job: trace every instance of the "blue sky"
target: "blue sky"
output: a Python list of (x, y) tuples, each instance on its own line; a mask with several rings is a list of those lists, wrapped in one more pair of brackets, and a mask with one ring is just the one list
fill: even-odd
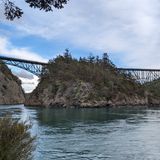
[[(0, 24), (0, 36), (6, 39), (7, 43), (9, 42), (13, 49), (15, 46), (17, 49), (26, 48), (28, 52), (32, 52), (40, 56), (46, 60), (56, 56), (57, 54), (61, 54), (68, 47), (73, 56), (77, 58), (87, 56), (91, 53), (94, 55), (98, 55), (101, 56), (104, 52), (108, 52), (110, 57), (115, 64), (119, 66), (127, 66), (127, 64), (123, 63), (123, 59), (121, 57), (120, 51), (112, 51), (106, 41), (106, 47), (102, 47), (105, 45), (105, 41), (104, 37), (105, 35), (107, 40), (107, 34), (103, 34), (103, 30), (98, 29), (98, 24), (99, 16), (97, 14), (101, 9), (100, 7), (96, 7), (96, 3), (90, 0), (86, 1), (82, 0), (81, 2), (71, 0), (65, 7), (63, 10), (55, 10), (51, 13), (46, 13), (37, 10), (31, 9), (22, 1), (15, 0), (15, 3), (21, 7), (24, 11), (24, 16), (19, 20), (13, 21), (15, 22), (6, 21), (1, 12), (1, 16), (3, 20)], [(106, 3), (106, 1), (102, 0), (101, 1), (102, 8)], [(100, 20), (101, 26), (106, 19), (104, 16), (104, 19)], [(11, 54), (10, 52), (10, 56), (16, 57), (20, 57), (22, 56)], [(102, 45), (98, 41), (101, 37), (102, 34)], [(0, 54), (7, 55), (1, 51)], [(92, 7), (92, 3), (95, 6), (90, 8), (90, 4)], [(89, 7), (91, 11), (87, 11)], [(31, 58), (26, 56), (23, 58)], [(93, 42), (91, 41), (93, 36)], [(118, 53), (115, 55), (116, 52)], [(88, 16), (88, 18), (85, 17)]]
[[(75, 45), (74, 45), (69, 41), (61, 39), (56, 40), (52, 39), (47, 39), (37, 35), (23, 35), (19, 34), (15, 36), (14, 32), (18, 32), (15, 26), (4, 24), (6, 23), (1, 23), (0, 26), (0, 30), (2, 30), (1, 35), (4, 39), (4, 36), (10, 43), (11, 44), (17, 48), (21, 49), (22, 48), (27, 48), (31, 51), (36, 53), (47, 60), (52, 58), (59, 54), (61, 54), (63, 53), (65, 49), (69, 49), (72, 55), (76, 58), (82, 57), (86, 57), (90, 55), (91, 54), (101, 56), (105, 52), (107, 52), (114, 63), (119, 66), (123, 66), (125, 65), (121, 62), (121, 58), (116, 55), (116, 56), (108, 51), (107, 50), (105, 51), (92, 50), (91, 48), (83, 47), (78, 47)], [(5, 53), (1, 52), (0, 54), (5, 56)], [(18, 57), (11, 54), (12, 55), (7, 55), (13, 57)], [(8, 32), (12, 33), (8, 36)], [(28, 58), (24, 58), (26, 59), (30, 59), (29, 56)], [(19, 55), (18, 58), (21, 58)]]
[(0, 15), (1, 19), (0, 24), (0, 55), (42, 61), (46, 61), (63, 52), (67, 47), (75, 58), (87, 56), (91, 53), (100, 56), (105, 52), (108, 52), (111, 59), (118, 67), (128, 67), (151, 68), (160, 68), (160, 62), (159, 64), (160, 54), (159, 52), (160, 48), (160, 33), (159, 29), (160, 23), (160, 0), (100, 0), (97, 3), (97, 0), (70, 0), (63, 10), (58, 10), (54, 9), (53, 12), (46, 13), (37, 9), (32, 9), (22, 0), (15, 0), (13, 1), (23, 9), (24, 13), (23, 17), (21, 19), (11, 22), (6, 20), (3, 14), (3, 6), (1, 5), (1, 10)]

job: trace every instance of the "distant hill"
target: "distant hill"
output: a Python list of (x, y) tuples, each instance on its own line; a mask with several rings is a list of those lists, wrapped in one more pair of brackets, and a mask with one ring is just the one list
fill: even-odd
[(8, 67), (1, 61), (0, 62), (0, 104), (6, 104), (4, 105), (11, 104), (20, 104), (24, 103), (24, 93), (21, 86), (21, 82), (17, 77), (13, 75)]
[(50, 106), (54, 107), (56, 106), (67, 107), (71, 106), (86, 107), (99, 107), (123, 105), (146, 105), (148, 102), (145, 91), (143, 86), (135, 82), (133, 79), (126, 75), (119, 73), (115, 66), (109, 59), (107, 54), (103, 54), (102, 58), (91, 56), (87, 58), (80, 58), (79, 60), (72, 58), (71, 54), (67, 50), (63, 56), (58, 56), (54, 59), (49, 61), (48, 67), (44, 68), (43, 73), (41, 77), (39, 85), (37, 87), (30, 95), (26, 100), (25, 105), (46, 106)]

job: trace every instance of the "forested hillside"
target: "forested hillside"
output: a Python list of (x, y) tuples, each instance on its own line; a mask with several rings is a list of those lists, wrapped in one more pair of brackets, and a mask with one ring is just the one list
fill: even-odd
[(56, 58), (49, 61), (49, 65), (43, 69), (43, 73), (41, 76), (40, 82), (38, 86), (26, 101), (26, 105), (33, 105), (56, 106), (97, 106), (120, 105), (127, 105), (131, 104), (133, 105), (142, 104), (146, 104), (145, 92), (142, 86), (134, 81), (133, 79), (126, 75), (119, 73), (115, 66), (109, 59), (107, 53), (103, 54), (102, 58), (91, 56), (87, 58), (81, 58), (78, 60), (72, 57), (67, 49), (63, 56), (61, 55), (57, 56)]

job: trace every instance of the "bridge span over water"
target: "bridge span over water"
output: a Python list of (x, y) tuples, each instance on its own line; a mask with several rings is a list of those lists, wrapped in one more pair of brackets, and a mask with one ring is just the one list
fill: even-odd
[[(150, 82), (152, 81), (160, 78), (160, 69), (152, 69), (134, 68), (116, 68), (118, 72), (119, 71), (122, 74), (128, 75), (136, 80), (136, 81), (141, 83)], [(45, 66), (47, 66), (47, 63), (34, 61), (22, 59), (8, 57), (0, 56), (0, 60), (3, 61), (6, 65), (10, 65), (15, 66), (19, 68), (23, 69), (37, 76), (40, 76), (42, 72), (42, 68)]]
[(15, 66), (19, 68), (23, 69), (37, 76), (41, 76), (40, 75), (42, 72), (43, 65), (44, 66), (48, 65), (46, 64), (48, 63), (34, 61), (22, 59), (8, 57), (0, 56), (0, 60), (2, 61), (7, 65)]

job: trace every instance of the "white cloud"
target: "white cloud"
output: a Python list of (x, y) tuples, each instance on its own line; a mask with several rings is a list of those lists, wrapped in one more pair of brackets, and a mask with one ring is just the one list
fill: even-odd
[[(16, 0), (17, 4), (24, 7), (24, 16), (21, 20), (13, 22), (18, 30), (26, 34), (35, 35), (40, 36), (49, 40), (61, 40), (66, 41), (70, 43), (75, 47), (87, 48), (93, 51), (105, 52), (107, 51), (121, 57), (121, 61), (125, 64), (125, 66), (153, 68), (160, 68), (160, 64), (159, 62), (160, 56), (159, 52), (160, 48), (160, 33), (159, 29), (160, 21), (160, 1), (158, 0), (98, 0), (70, 0), (63, 10), (55, 10), (51, 13), (46, 13), (37, 10), (31, 9), (22, 1)], [(26, 49), (21, 49), (25, 53)], [(12, 50), (12, 54), (17, 51)]]
[(19, 70), (21, 71), (17, 71), (15, 72), (14, 70), (14, 74), (20, 78), (24, 78), (30, 80), (34, 79), (34, 78), (33, 74), (30, 73), (24, 70)]
[(17, 47), (12, 45), (9, 40), (5, 37), (1, 37), (0, 35), (0, 55), (12, 57), (23, 59), (32, 60), (34, 61), (47, 62), (47, 59), (46, 59), (42, 57), (36, 53), (32, 52), (29, 48), (22, 47), (24, 48)]
[(30, 93), (35, 89), (39, 82), (39, 78), (37, 76), (33, 76), (33, 79), (29, 79), (20, 77), (20, 79), (22, 82), (22, 86), (26, 93)]
[[(16, 57), (17, 58), (31, 60), (43, 62), (47, 62), (47, 60), (40, 56), (38, 54), (31, 51), (27, 48), (19, 48), (15, 46), (12, 45), (9, 40), (5, 37), (0, 37), (0, 55), (12, 57)], [(16, 69), (18, 70), (12, 70), (12, 72), (20, 78), (22, 82), (22, 86), (24, 89), (26, 93), (30, 92), (37, 86), (38, 82), (38, 77), (28, 73), (28, 72), (22, 70)]]

